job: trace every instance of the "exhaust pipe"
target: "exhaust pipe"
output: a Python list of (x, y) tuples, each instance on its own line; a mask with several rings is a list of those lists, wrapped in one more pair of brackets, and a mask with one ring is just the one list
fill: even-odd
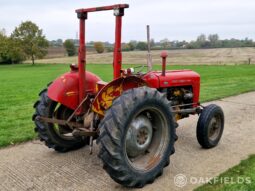
[(151, 26), (147, 25), (147, 45), (148, 47), (147, 60), (148, 71), (152, 71), (152, 60), (151, 51), (151, 47), (150, 40), (151, 42), (150, 35), (150, 27)]

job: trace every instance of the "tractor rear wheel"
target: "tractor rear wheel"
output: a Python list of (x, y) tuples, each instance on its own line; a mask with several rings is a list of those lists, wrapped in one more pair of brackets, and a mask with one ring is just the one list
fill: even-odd
[(35, 130), (38, 134), (41, 141), (45, 142), (46, 146), (54, 149), (59, 152), (65, 152), (83, 147), (88, 143), (89, 138), (77, 138), (72, 135), (72, 129), (67, 126), (55, 125), (51, 123), (42, 122), (42, 121), (35, 120), (36, 116), (41, 116), (51, 118), (55, 117), (59, 119), (67, 120), (73, 111), (63, 105), (61, 105), (54, 101), (50, 99), (47, 95), (47, 89), (44, 89), (39, 95), (41, 99), (34, 104), (35, 112), (33, 116), (33, 121), (34, 119), (36, 125)]
[(169, 156), (174, 153), (175, 131), (174, 119), (172, 115), (170, 102), (166, 99), (165, 95), (152, 88), (145, 87), (141, 87), (125, 91), (120, 97), (113, 101), (112, 106), (106, 111), (105, 116), (99, 125), (100, 133), (98, 140), (100, 147), (99, 157), (102, 159), (104, 168), (114, 181), (128, 187), (143, 187), (146, 183), (151, 183), (159, 176), (163, 173), (163, 168), (169, 164)]
[(218, 106), (214, 104), (210, 104), (212, 105), (207, 106), (203, 109), (198, 121), (197, 128), (197, 139), (199, 143), (203, 148), (207, 148), (208, 149), (216, 146), (219, 142), (223, 133), (224, 127), (224, 115), (222, 109)]

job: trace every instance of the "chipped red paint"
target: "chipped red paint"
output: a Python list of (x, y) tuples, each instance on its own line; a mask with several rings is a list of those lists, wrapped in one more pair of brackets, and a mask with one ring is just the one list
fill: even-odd
[[(162, 71), (154, 71), (150, 72), (145, 75), (144, 75), (142, 79), (147, 83), (149, 87), (158, 89), (163, 88), (173, 87), (184, 86), (192, 86), (194, 96), (193, 98), (193, 102), (198, 104), (199, 100), (200, 88), (200, 75), (197, 73), (191, 70), (169, 70), (165, 72), (165, 76), (162, 76)], [(195, 108), (198, 105), (194, 105)]]
[[(86, 95), (85, 83), (86, 77), (86, 71), (85, 73), (86, 67), (86, 54), (85, 37), (85, 18), (80, 17), (80, 41), (79, 52), (78, 61), (78, 65), (79, 79), (78, 77), (79, 83), (79, 103), (81, 103), (85, 97)], [(82, 112), (82, 106), (79, 111), (80, 112)], [(89, 78), (88, 80), (90, 80)]]
[(92, 104), (92, 107), (93, 111), (101, 115), (102, 116), (104, 115), (104, 111), (110, 107), (112, 103), (113, 100), (118, 97), (125, 91), (129, 89), (135, 88), (143, 86), (147, 86), (146, 82), (142, 80), (142, 79), (135, 76), (129, 76), (127, 77), (122, 77), (112, 81), (112, 82), (109, 83), (100, 90), (96, 96)]
[(115, 39), (114, 56), (113, 66), (114, 74), (114, 79), (116, 79), (120, 77), (121, 75), (122, 57), (121, 48), (121, 36), (122, 20), (122, 16), (116, 16), (116, 24), (115, 35)]
[[(68, 72), (57, 78), (48, 88), (48, 97), (53, 100), (62, 104), (74, 110), (78, 107), (79, 103), (79, 73), (77, 72)], [(86, 92), (89, 93), (96, 94), (96, 83), (101, 80), (99, 77), (92, 73), (88, 72), (86, 72), (86, 83), (85, 81), (86, 87)]]

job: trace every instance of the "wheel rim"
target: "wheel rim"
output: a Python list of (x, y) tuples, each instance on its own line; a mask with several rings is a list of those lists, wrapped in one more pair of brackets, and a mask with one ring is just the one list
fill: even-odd
[(164, 154), (169, 143), (169, 135), (167, 123), (167, 120), (163, 113), (158, 109), (154, 107), (150, 107), (139, 111), (133, 118), (130, 123), (126, 134), (125, 141), (125, 146), (126, 156), (128, 161), (130, 165), (137, 170), (142, 171), (146, 171), (151, 169), (157, 166)]
[(149, 146), (151, 142), (153, 133), (152, 124), (150, 120), (145, 116), (144, 115), (140, 115), (137, 117), (131, 122), (130, 127), (128, 130), (126, 138), (126, 148), (128, 156), (133, 157), (135, 157), (142, 153), (146, 151), (146, 150)]
[(213, 141), (217, 140), (220, 134), (222, 126), (222, 121), (219, 115), (215, 115), (217, 116), (214, 116), (211, 120), (209, 124), (208, 132), (208, 136), (211, 141)]
[[(53, 129), (57, 134), (60, 137), (65, 140), (75, 140), (75, 138), (72, 133), (73, 130), (68, 126), (60, 125), (54, 125)], [(73, 111), (69, 109), (62, 105), (60, 105), (55, 111), (55, 115), (57, 119), (67, 120), (71, 115)], [(74, 121), (74, 119), (71, 119), (71, 121)]]

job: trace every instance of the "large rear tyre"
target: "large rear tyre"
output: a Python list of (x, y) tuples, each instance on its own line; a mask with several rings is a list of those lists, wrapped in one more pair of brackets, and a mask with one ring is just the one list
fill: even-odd
[(99, 139), (100, 147), (99, 157), (102, 159), (104, 168), (114, 181), (127, 187), (143, 187), (146, 183), (151, 183), (159, 176), (163, 173), (163, 168), (169, 164), (169, 156), (174, 153), (175, 131), (174, 119), (172, 115), (170, 102), (166, 99), (165, 95), (152, 88), (145, 87), (141, 87), (125, 91), (120, 97), (113, 101), (112, 107), (107, 110), (104, 118), (99, 125), (100, 133)]
[(197, 139), (200, 145), (204, 148), (208, 149), (217, 146), (222, 136), (224, 128), (224, 114), (221, 108), (221, 107), (218, 106), (214, 104), (210, 104), (212, 105), (207, 106), (203, 109), (198, 121), (197, 128)]
[(56, 102), (50, 99), (47, 95), (47, 89), (45, 89), (39, 94), (40, 98), (41, 99), (34, 104), (35, 111), (36, 109), (34, 116), (33, 114), (33, 119), (36, 125), (35, 130), (38, 134), (39, 139), (44, 142), (47, 147), (52, 148), (59, 152), (65, 152), (83, 147), (84, 146), (88, 143), (88, 138), (77, 138), (73, 136), (72, 135), (72, 129), (71, 129), (67, 126), (62, 126), (58, 125), (58, 126), (50, 123), (46, 123), (41, 121), (35, 120), (36, 116), (41, 116), (51, 118), (55, 115), (56, 119), (68, 119), (70, 115), (71, 115), (73, 111), (66, 107), (62, 105), (60, 105)]

